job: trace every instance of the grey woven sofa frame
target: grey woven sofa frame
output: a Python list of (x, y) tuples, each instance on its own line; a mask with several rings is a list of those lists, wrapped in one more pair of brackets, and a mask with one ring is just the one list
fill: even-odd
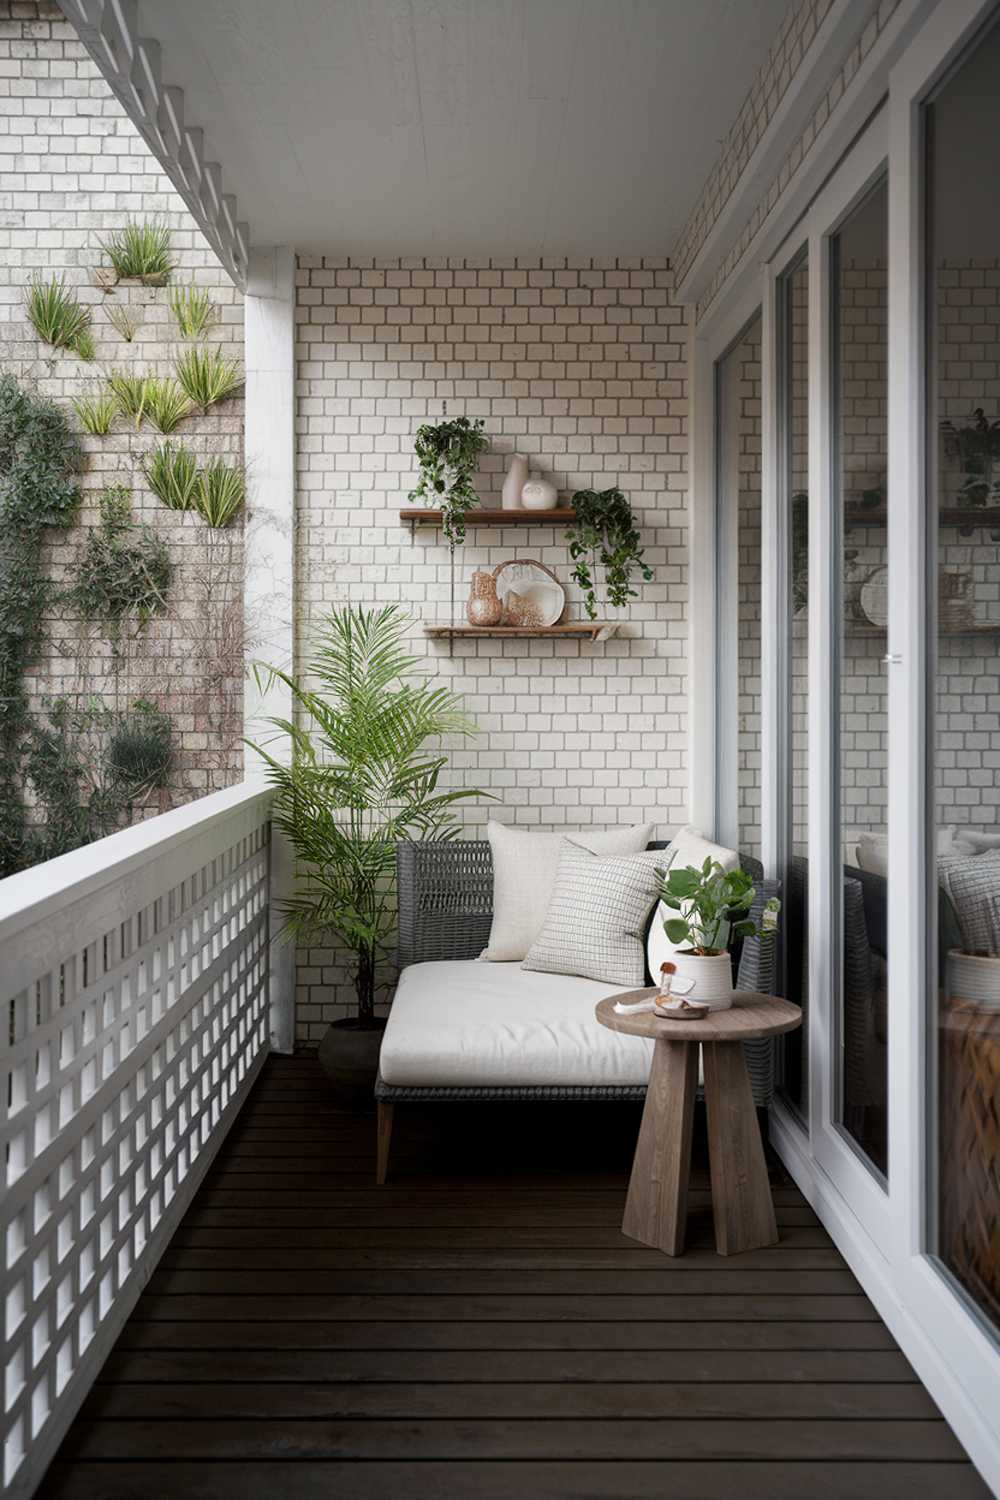
[[(492, 921), (493, 869), (489, 842), (457, 840), (403, 843), (397, 846), (398, 968), (419, 962), (475, 960), (488, 943)], [(387, 1170), (395, 1103), (478, 1100), (640, 1101), (645, 1098), (646, 1086), (541, 1086), (525, 1087), (391, 1086), (379, 1075), (374, 1089), (377, 1103), (377, 1181), (384, 1184)], [(750, 939), (733, 955), (739, 989), (770, 993), (774, 982), (774, 944)], [(772, 1101), (774, 1082), (774, 1044), (769, 1040), (744, 1043), (755, 1103), (764, 1108)], [(759, 921), (765, 900), (779, 889), (773, 882), (763, 882), (763, 868), (755, 858), (741, 854), (741, 866), (754, 878), (757, 888), (751, 916)], [(669, 850), (669, 842), (653, 842), (647, 848)]]

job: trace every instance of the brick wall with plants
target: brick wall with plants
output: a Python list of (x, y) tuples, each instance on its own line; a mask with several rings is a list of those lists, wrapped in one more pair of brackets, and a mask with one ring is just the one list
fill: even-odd
[[(298, 638), (302, 649), (326, 612), (339, 604), (399, 604), (410, 616), (408, 643), (440, 684), (460, 692), (481, 733), (471, 741), (456, 740), (444, 786), (476, 786), (493, 794), (457, 806), (466, 833), (482, 837), (487, 817), (535, 829), (575, 829), (651, 820), (663, 836), (685, 822), (687, 797), (687, 359), (684, 311), (672, 301), (673, 275), (666, 260), (347, 260), (302, 256), (297, 273)], [(506, 470), (515, 451), (556, 486), (563, 505), (578, 491), (620, 489), (633, 514), (650, 581), (631, 571), (632, 596), (618, 609), (608, 597), (606, 569), (597, 567), (595, 609), (600, 617), (624, 622), (622, 636), (596, 643), (549, 638), (433, 640), (423, 627), (451, 621), (452, 557), (444, 536), (430, 529), (411, 530), (398, 518), (418, 480), (417, 429), (442, 422), (481, 422), (487, 443), (472, 482), (483, 505), (499, 507)], [(537, 559), (554, 572), (567, 593), (567, 620), (587, 620), (585, 591), (577, 581), (565, 525), (469, 529), (454, 555), (455, 618), (463, 622), (472, 574), (516, 557)], [(301, 1041), (318, 1041), (328, 1023), (355, 1005), (350, 965), (333, 944), (300, 949), (297, 1021)]]
[[(238, 780), (242, 774), (243, 524), (242, 299), (58, 8), (47, 0), (0, 0), (0, 250), (6, 271), (0, 286), (0, 367), (5, 378), (0, 413), (0, 507), (5, 507), (0, 577), (0, 633), (15, 644), (27, 595), (33, 589), (30, 650), (1, 648), (8, 742), (21, 720), (19, 747), (11, 760), (23, 794), (27, 827), (22, 863)], [(34, 482), (25, 469), (23, 431), (34, 422), (56, 433), (62, 415), (71, 497), (56, 520), (30, 536), (10, 526), (14, 490)]]

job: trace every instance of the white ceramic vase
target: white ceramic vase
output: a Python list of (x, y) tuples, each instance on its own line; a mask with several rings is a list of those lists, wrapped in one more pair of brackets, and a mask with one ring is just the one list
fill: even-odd
[[(676, 966), (672, 989), (672, 995), (705, 1004), (712, 1010), (723, 1010), (733, 1007), (732, 963), (728, 952), (712, 956), (702, 956), (675, 950), (672, 960)], [(689, 989), (687, 981), (693, 981)]]
[(558, 497), (556, 486), (550, 482), (534, 475), (523, 487), (521, 493), (521, 502), (524, 509), (534, 511), (544, 511), (556, 508)]
[(525, 456), (515, 453), (511, 457), (507, 473), (502, 488), (502, 509), (507, 510), (522, 509), (522, 491), (528, 479), (528, 462)]
[(947, 990), (949, 1001), (962, 1002), (974, 1006), (980, 1011), (1000, 1012), (1000, 958), (968, 954), (952, 948), (947, 954)]

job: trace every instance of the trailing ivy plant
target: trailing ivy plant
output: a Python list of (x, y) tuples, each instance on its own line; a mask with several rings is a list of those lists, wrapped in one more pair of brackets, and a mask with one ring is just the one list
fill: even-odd
[(54, 593), (42, 570), (42, 548), (46, 530), (70, 526), (81, 501), (74, 477), (82, 455), (64, 412), (52, 403), (21, 387), (12, 375), (0, 375), (0, 877), (9, 874), (31, 862), (26, 853), (26, 811), (24, 799), (24, 763), (33, 730), (23, 676), (40, 642), (43, 612)]
[(134, 521), (129, 490), (118, 485), (105, 490), (100, 500), (101, 523), (90, 530), (77, 560), (75, 581), (64, 597), (81, 619), (104, 625), (109, 639), (114, 643), (130, 620), (141, 630), (151, 617), (164, 612), (173, 569), (165, 543), (148, 525)]
[(638, 571), (646, 583), (652, 580), (653, 572), (644, 561), (644, 553), (629, 503), (620, 488), (612, 488), (601, 492), (586, 490), (575, 493), (572, 500), (575, 516), (574, 524), (566, 534), (574, 564), (572, 576), (584, 591), (587, 616), (596, 619), (596, 573), (598, 564), (605, 569), (605, 584), (608, 602), (618, 609), (637, 593), (631, 584), (633, 572)]
[(453, 547), (464, 543), (466, 514), (479, 500), (471, 479), (478, 467), (479, 455), (488, 449), (489, 441), (484, 434), (484, 420), (461, 417), (436, 423), (425, 423), (417, 430), (414, 449), (420, 466), (419, 483), (409, 494), (409, 500), (441, 508), (443, 533)]

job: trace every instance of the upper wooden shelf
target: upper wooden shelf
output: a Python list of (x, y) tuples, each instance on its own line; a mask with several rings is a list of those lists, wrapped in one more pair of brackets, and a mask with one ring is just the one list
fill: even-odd
[[(980, 526), (1000, 529), (1000, 507), (966, 507), (942, 507), (938, 513), (939, 525), (968, 526)], [(883, 506), (869, 508), (851, 505), (844, 509), (844, 523), (846, 527), (864, 526), (885, 527), (887, 523), (887, 509)]]
[[(466, 528), (486, 526), (517, 526), (570, 524), (575, 518), (575, 511), (570, 507), (561, 507), (545, 511), (490, 509), (476, 507), (466, 514)], [(400, 508), (399, 515), (400, 521), (411, 526), (426, 526), (440, 528), (442, 520), (442, 510), (420, 507)]]
[(547, 638), (588, 640), (594, 642), (605, 641), (615, 636), (621, 628), (619, 622), (597, 621), (579, 621), (547, 627), (515, 627), (505, 626), (485, 627), (465, 625), (425, 625), (424, 632), (429, 638), (446, 639), (470, 639), (480, 637), (507, 639)]

